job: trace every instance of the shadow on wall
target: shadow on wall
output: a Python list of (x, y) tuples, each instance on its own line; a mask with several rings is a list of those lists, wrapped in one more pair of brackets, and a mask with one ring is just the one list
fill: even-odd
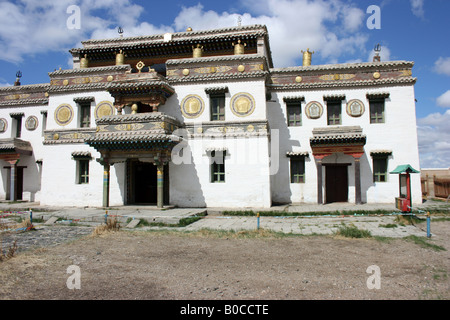
[[(301, 147), (299, 140), (292, 139), (288, 125), (288, 121), (282, 109), (286, 107), (285, 101), (279, 101), (278, 98), (273, 99), (273, 94), (267, 102), (268, 108), (269, 129), (274, 130), (272, 129), (278, 130), (279, 134), (279, 141), (275, 141), (271, 139), (271, 150), (274, 150), (274, 143), (277, 143), (276, 149), (278, 153), (279, 160), (278, 158), (279, 167), (277, 172), (271, 177), (272, 187), (277, 192), (272, 192), (272, 204), (286, 204), (291, 203), (292, 192), (290, 186), (290, 159), (286, 156), (287, 152), (292, 151), (294, 147)], [(275, 155), (271, 154), (271, 158)], [(307, 157), (304, 161), (308, 161)]]
[[(199, 178), (199, 174), (194, 163), (191, 149), (186, 141), (174, 147), (173, 158), (169, 164), (170, 176), (170, 184), (171, 204), (181, 207), (206, 207), (206, 201), (204, 196)], [(185, 158), (185, 161), (180, 160)]]

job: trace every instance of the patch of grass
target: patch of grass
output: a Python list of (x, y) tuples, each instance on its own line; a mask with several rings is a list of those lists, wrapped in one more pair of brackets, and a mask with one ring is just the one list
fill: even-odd
[(427, 220), (418, 217), (414, 215), (399, 215), (395, 217), (394, 221), (399, 224), (403, 226), (408, 225), (414, 225), (416, 224), (425, 222)]
[[(182, 218), (177, 222), (179, 223), (174, 223), (154, 222), (150, 222), (142, 218), (137, 226), (138, 227), (184, 227), (189, 225), (201, 219), (203, 217), (201, 216), (193, 216), (189, 217)], [(130, 221), (131, 223), (132, 218), (128, 218), (127, 221), (127, 225)]]
[(228, 210), (222, 211), (222, 215), (227, 216), (256, 216), (258, 212), (262, 216), (281, 216), (285, 217), (308, 216), (325, 216), (334, 215), (338, 216), (371, 215), (382, 215), (391, 214), (396, 210), (395, 209), (391, 210), (353, 210), (355, 211), (347, 210), (325, 211), (303, 212), (297, 212), (275, 211), (259, 211), (257, 212), (249, 210), (237, 211), (232, 211)]
[(106, 233), (119, 231), (120, 229), (120, 225), (117, 219), (115, 218), (110, 218), (109, 220), (108, 218), (106, 224), (102, 224), (98, 226), (93, 230), (92, 235), (93, 236), (98, 236)]
[(357, 227), (352, 225), (350, 226), (343, 224), (343, 225), (339, 227), (335, 234), (338, 235), (351, 238), (371, 238), (372, 236), (370, 232), (370, 231), (358, 229)]
[(396, 228), (399, 226), (396, 224), (380, 224), (379, 227), (384, 228)]
[(3, 246), (1, 240), (0, 243), (0, 262), (5, 261), (12, 258), (17, 250), (17, 240), (15, 240), (6, 252), (6, 254), (3, 250)]
[(433, 250), (436, 251), (445, 251), (447, 250), (443, 247), (429, 242), (427, 238), (415, 236), (416, 235), (411, 235), (404, 238), (405, 240), (414, 242), (416, 244), (424, 248), (428, 248)]

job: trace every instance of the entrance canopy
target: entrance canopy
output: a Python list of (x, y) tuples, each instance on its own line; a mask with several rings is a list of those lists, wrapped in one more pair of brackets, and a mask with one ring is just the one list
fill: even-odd
[(420, 173), (420, 171), (415, 170), (411, 165), (407, 164), (405, 165), (401, 165), (396, 168), (396, 169), (389, 173), (394, 174), (413, 173)]

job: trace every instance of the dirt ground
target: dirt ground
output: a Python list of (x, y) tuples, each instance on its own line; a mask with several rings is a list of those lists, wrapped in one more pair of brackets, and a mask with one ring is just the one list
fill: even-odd
[[(437, 251), (405, 239), (382, 241), (374, 239), (354, 239), (332, 236), (292, 236), (278, 237), (269, 234), (255, 235), (245, 233), (236, 234), (207, 231), (194, 233), (170, 232), (121, 231), (98, 236), (86, 236), (59, 245), (20, 252), (12, 258), (0, 263), (0, 299), (58, 299), (103, 299), (141, 299), (180, 300), (225, 299), (290, 300), (389, 299), (398, 300), (421, 299), (450, 299), (450, 221), (433, 223), (433, 238), (427, 242), (441, 246), (447, 250)], [(367, 280), (371, 275), (365, 271), (372, 265), (379, 266), (381, 274), (381, 289), (368, 289)], [(80, 289), (68, 289), (67, 280), (72, 274), (67, 273), (67, 268), (73, 264), (80, 268)]]

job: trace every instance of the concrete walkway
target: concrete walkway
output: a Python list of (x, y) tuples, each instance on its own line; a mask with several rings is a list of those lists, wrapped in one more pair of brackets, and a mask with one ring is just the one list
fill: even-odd
[[(259, 227), (277, 232), (308, 235), (313, 234), (332, 234), (343, 224), (370, 231), (372, 236), (403, 237), (411, 235), (426, 236), (426, 224), (422, 224), (418, 227), (409, 225), (401, 226), (395, 220), (398, 213), (393, 204), (364, 204), (360, 205), (336, 203), (327, 205), (303, 204), (296, 204), (277, 206), (268, 209), (248, 208), (242, 208), (241, 211), (250, 210), (256, 212), (271, 211), (290, 212), (329, 212), (327, 216), (313, 217), (271, 217), (261, 216), (259, 220)], [(0, 203), (0, 211), (5, 212), (9, 211), (18, 212), (22, 210), (26, 216), (31, 208), (33, 215), (46, 221), (53, 217), (57, 217), (66, 220), (79, 223), (101, 223), (105, 221), (105, 213), (110, 217), (115, 217), (125, 226), (125, 222), (130, 219), (144, 219), (150, 222), (160, 222), (170, 224), (176, 224), (180, 219), (193, 216), (205, 216), (204, 218), (183, 228), (176, 228), (180, 230), (193, 231), (202, 229), (227, 230), (257, 230), (258, 219), (254, 216), (245, 217), (225, 216), (221, 213), (226, 210), (235, 211), (237, 209), (225, 208), (166, 208), (162, 210), (152, 206), (130, 206), (112, 207), (107, 210), (100, 208), (61, 208), (41, 206), (37, 203)], [(450, 204), (436, 201), (428, 201), (414, 209), (415, 212), (423, 212), (430, 208), (441, 208), (449, 211)], [(344, 217), (338, 213), (344, 211), (348, 214), (352, 211), (356, 212), (381, 210), (393, 213), (389, 215), (355, 215), (349, 214)], [(146, 227), (145, 229), (158, 227)]]

